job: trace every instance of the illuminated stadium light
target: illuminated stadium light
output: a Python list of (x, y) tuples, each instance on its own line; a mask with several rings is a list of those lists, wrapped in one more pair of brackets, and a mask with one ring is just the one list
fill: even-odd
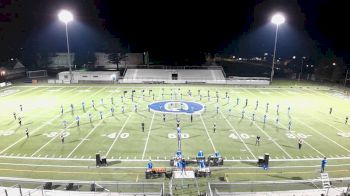
[(277, 24), (276, 25), (275, 39), (274, 46), (273, 56), (271, 72), (270, 82), (272, 82), (274, 74), (275, 55), (276, 51), (277, 40), (278, 30), (279, 25), (284, 23), (285, 21), (285, 19), (283, 15), (279, 13), (275, 14), (271, 19), (271, 21), (273, 24)]
[(276, 14), (271, 18), (271, 22), (277, 25), (283, 24), (285, 22), (285, 18), (282, 14), (278, 13)]
[(71, 62), (70, 61), (70, 50), (69, 45), (68, 28), (68, 23), (72, 21), (73, 21), (73, 16), (71, 12), (66, 10), (61, 10), (58, 15), (59, 20), (65, 23), (66, 36), (67, 48), (67, 59), (69, 68), (70, 78), (70, 83), (72, 83), (73, 78)]
[(65, 23), (69, 23), (69, 22), (73, 21), (73, 16), (71, 12), (66, 10), (61, 10), (58, 15), (59, 20)]
[(1, 76), (3, 76), (7, 73), (3, 70), (0, 72), (1, 74)]

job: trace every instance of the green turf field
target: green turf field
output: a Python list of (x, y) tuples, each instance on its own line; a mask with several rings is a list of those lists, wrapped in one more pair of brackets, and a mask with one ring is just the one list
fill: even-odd
[[(328, 87), (312, 86), (274, 86), (263, 88), (211, 85), (109, 85), (37, 86), (22, 86), (18, 85), (0, 90), (0, 176), (10, 176), (40, 178), (70, 179), (121, 180), (137, 181), (143, 179), (143, 169), (150, 158), (154, 161), (154, 166), (168, 166), (177, 149), (176, 126), (176, 116), (168, 113), (164, 123), (162, 113), (148, 111), (148, 104), (162, 100), (181, 100), (197, 102), (206, 106), (205, 111), (194, 114), (192, 123), (189, 115), (178, 114), (182, 130), (182, 150), (185, 157), (194, 158), (199, 150), (203, 151), (205, 156), (211, 155), (218, 150), (225, 159), (225, 168), (213, 172), (215, 177), (225, 177), (225, 181), (246, 180), (277, 180), (282, 178), (289, 179), (297, 177), (301, 179), (318, 177), (320, 161), (323, 157), (327, 157), (329, 166), (327, 169), (333, 177), (350, 176), (349, 166), (350, 154), (350, 125), (345, 123), (346, 116), (350, 114), (350, 97)], [(271, 161), (271, 170), (265, 171), (255, 167), (254, 161), (269, 152)], [(95, 153), (105, 156), (113, 165), (104, 169), (94, 168)], [(303, 140), (302, 148), (298, 150), (298, 137)], [(255, 145), (257, 135), (261, 136), (260, 146)], [(131, 89), (135, 90), (134, 102), (131, 101)], [(141, 122), (145, 122), (145, 132), (141, 131)], [(76, 123), (76, 116), (80, 116), (80, 127)], [(88, 113), (92, 113), (92, 123), (89, 122)], [(115, 115), (111, 116), (111, 107), (115, 108)], [(29, 131), (29, 138), (24, 134), (27, 127)], [(22, 125), (19, 126), (18, 117), (22, 117)], [(215, 134), (212, 127), (215, 122), (217, 126)], [(61, 134), (65, 135), (65, 142), (61, 142)], [(93, 99), (95, 103), (95, 109), (90, 105)], [(74, 104), (74, 112), (71, 111), (70, 104)], [(67, 129), (63, 124), (63, 120), (67, 120)], [(138, 112), (134, 112), (135, 103), (138, 107)], [(85, 104), (85, 112), (82, 108), (82, 100)], [(61, 116), (61, 104), (64, 108), (64, 112)], [(331, 106), (333, 109), (332, 114), (328, 114)], [(266, 103), (269, 103), (269, 108), (266, 112)], [(266, 113), (266, 123), (262, 121)], [(12, 116), (15, 111), (17, 120)], [(279, 104), (279, 116), (276, 110)], [(122, 114), (122, 105), (126, 110)], [(288, 107), (292, 108), (288, 116)], [(100, 111), (104, 113), (100, 120)], [(291, 121), (291, 130), (287, 129)], [(190, 89), (192, 96), (187, 95)], [(216, 91), (219, 97), (217, 104)], [(24, 106), (21, 112), (19, 105)], [(141, 89), (145, 89), (143, 97)], [(243, 119), (241, 111), (245, 111)], [(274, 171), (273, 167), (281, 167)], [(114, 104), (110, 103), (113, 96)], [(256, 100), (259, 104), (256, 110)], [(248, 105), (244, 106), (247, 98)], [(208, 90), (211, 96), (209, 101)], [(279, 122), (275, 123), (278, 116)]]

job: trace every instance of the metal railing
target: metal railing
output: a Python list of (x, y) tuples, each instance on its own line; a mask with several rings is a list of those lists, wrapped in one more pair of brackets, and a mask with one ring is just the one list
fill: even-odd
[(208, 183), (208, 191), (211, 196), (230, 195), (242, 195), (254, 192), (269, 193), (267, 192), (284, 191), (289, 193), (306, 192), (310, 192), (310, 191), (326, 193), (332, 192), (336, 192), (338, 194), (346, 192), (346, 188), (350, 182), (350, 177), (345, 178), (331, 178), (330, 180), (332, 184), (331, 188), (327, 189), (322, 189), (322, 179), (297, 180), (290, 180), (268, 181), (253, 181), (245, 182), (223, 183)]
[(155, 183), (149, 182), (141, 183), (104, 181), (85, 181), (63, 180), (35, 179), (20, 178), (16, 178), (0, 177), (0, 196), (31, 196), (35, 195), (39, 196), (52, 195), (81, 195), (85, 194), (90, 193), (90, 195), (101, 195), (108, 196), (114, 193), (117, 193), (125, 195), (164, 195), (164, 183)]

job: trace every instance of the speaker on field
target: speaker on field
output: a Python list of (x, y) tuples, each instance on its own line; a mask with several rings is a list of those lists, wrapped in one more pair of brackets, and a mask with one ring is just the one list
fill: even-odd
[(47, 182), (45, 183), (43, 188), (47, 190), (52, 190), (52, 182)]
[(101, 165), (105, 166), (109, 165), (107, 163), (107, 158), (106, 157), (102, 157), (101, 160)]
[(96, 166), (100, 166), (101, 164), (101, 157), (99, 153), (96, 153)]
[(267, 167), (269, 164), (269, 153), (265, 153), (264, 156), (264, 162)]

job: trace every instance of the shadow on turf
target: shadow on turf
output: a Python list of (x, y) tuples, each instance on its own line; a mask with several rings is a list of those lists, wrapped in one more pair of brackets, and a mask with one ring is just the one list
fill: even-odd
[(289, 148), (296, 148), (296, 147), (282, 144), (281, 146)]
[(117, 165), (115, 164), (120, 164), (122, 162), (120, 161), (109, 161), (108, 164), (108, 166)]
[(268, 174), (268, 176), (276, 178), (284, 179), (289, 180), (302, 180), (304, 179), (298, 176), (290, 177), (289, 177), (278, 175), (272, 175)]
[(245, 161), (241, 161), (241, 163), (252, 166), (258, 166), (257, 162)]

